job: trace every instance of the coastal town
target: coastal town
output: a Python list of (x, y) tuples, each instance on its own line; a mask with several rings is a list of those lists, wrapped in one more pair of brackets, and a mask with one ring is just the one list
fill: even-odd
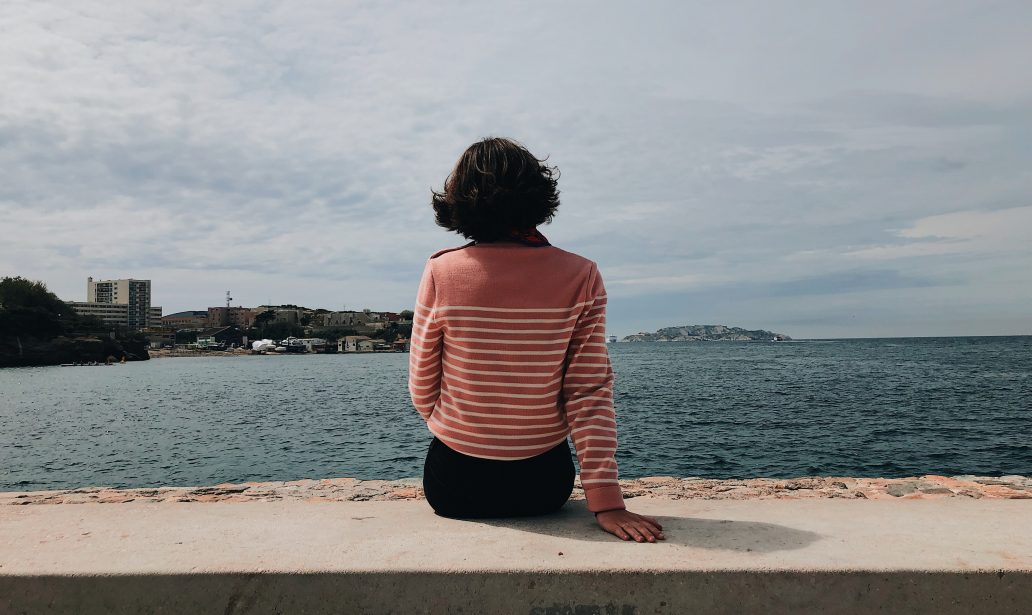
[[(0, 367), (38, 365), (92, 365), (166, 357), (409, 352), (413, 321), (413, 310), (331, 310), (291, 304), (234, 305), (231, 291), (226, 291), (221, 305), (165, 314), (161, 306), (154, 305), (151, 279), (86, 279), (85, 301), (59, 299), (44, 283), (19, 277), (0, 278)], [(683, 325), (624, 336), (607, 335), (606, 344), (621, 342), (780, 342), (793, 340), (786, 334), (760, 329), (753, 330), (722, 325)]]
[[(291, 304), (234, 305), (231, 291), (226, 291), (220, 305), (165, 314), (161, 306), (153, 305), (153, 281), (146, 279), (86, 279), (85, 300), (62, 300), (48, 290), (45, 283), (13, 276), (0, 281), (0, 327), (7, 335), (0, 345), (0, 366), (62, 364), (92, 364), (157, 357), (351, 353), (409, 352), (413, 310), (331, 310)], [(788, 335), (760, 329), (755, 330), (719, 325), (684, 325), (624, 336), (607, 335), (606, 342), (682, 342), (791, 341)]]
[(145, 337), (151, 356), (183, 356), (201, 353), (234, 353), (238, 354), (408, 352), (413, 311), (378, 311), (370, 309), (333, 311), (296, 305), (262, 305), (251, 307), (233, 305), (231, 293), (227, 290), (223, 305), (164, 314), (161, 307), (152, 305), (152, 281), (136, 279), (97, 280), (91, 277), (87, 279), (86, 301), (65, 301), (77, 314), (96, 318), (112, 328)]

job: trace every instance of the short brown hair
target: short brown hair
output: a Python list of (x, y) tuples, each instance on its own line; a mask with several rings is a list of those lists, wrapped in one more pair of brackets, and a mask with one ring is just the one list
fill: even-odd
[(460, 158), (453, 172), (449, 175), (441, 192), (433, 191), (432, 203), (438, 225), (480, 242), (491, 242), (504, 236), (512, 229), (527, 230), (552, 219), (559, 205), (557, 184), (559, 175), (558, 169), (544, 164), (547, 159), (538, 159), (519, 143), (507, 138), (486, 138), (468, 147)]

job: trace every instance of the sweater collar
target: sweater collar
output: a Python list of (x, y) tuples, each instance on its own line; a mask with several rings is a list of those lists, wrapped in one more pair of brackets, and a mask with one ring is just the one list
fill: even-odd
[[(503, 241), (512, 241), (535, 247), (547, 246), (551, 245), (547, 238), (535, 227), (528, 229), (512, 229), (501, 237), (499, 239)], [(479, 242), (475, 240), (468, 244), (468, 246), (488, 244), (492, 244), (497, 242)]]

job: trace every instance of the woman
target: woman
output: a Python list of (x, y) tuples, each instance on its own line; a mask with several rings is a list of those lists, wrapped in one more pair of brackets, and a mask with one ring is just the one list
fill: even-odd
[(613, 373), (605, 342), (606, 292), (595, 262), (551, 245), (535, 227), (552, 219), (559, 204), (556, 172), (512, 140), (491, 137), (474, 144), (463, 153), (441, 192), (432, 193), (437, 224), (473, 240), (464, 246), (439, 251), (428, 258), (418, 291), (411, 340), (409, 388), (414, 405), (433, 435), (424, 467), (424, 489), (428, 502), (438, 515), (460, 518), (527, 516), (555, 512), (569, 499), (576, 476), (567, 437), (572, 437), (581, 470), (581, 480), (588, 506), (603, 529), (625, 540), (654, 542), (664, 538), (660, 524), (654, 519), (626, 511), (617, 478), (615, 417), (612, 402)]

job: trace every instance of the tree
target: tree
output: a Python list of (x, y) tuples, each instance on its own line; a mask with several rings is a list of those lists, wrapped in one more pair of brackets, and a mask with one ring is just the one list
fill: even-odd
[(94, 317), (80, 316), (68, 305), (47, 289), (46, 285), (40, 281), (33, 281), (18, 277), (5, 277), (0, 280), (0, 336), (18, 336), (22, 335), (47, 339), (60, 335), (83, 334), (103, 335), (108, 329), (102, 321)]
[(4, 277), (0, 282), (0, 307), (5, 309), (28, 308), (38, 309), (58, 315), (69, 307), (47, 289), (46, 285), (40, 281), (31, 281), (18, 276), (16, 277)]
[(385, 329), (385, 335), (383, 336), (385, 340), (392, 343), (399, 338), (411, 338), (412, 324), (400, 324), (396, 322), (390, 322)]
[(265, 327), (267, 325), (275, 320), (276, 316), (275, 312), (269, 310), (256, 314), (253, 325), (258, 331), (260, 336), (265, 337)]
[(291, 336), (298, 337), (304, 335), (304, 330), (300, 326), (285, 322), (274, 322), (265, 326), (263, 330), (263, 337), (275, 340), (281, 340)]

